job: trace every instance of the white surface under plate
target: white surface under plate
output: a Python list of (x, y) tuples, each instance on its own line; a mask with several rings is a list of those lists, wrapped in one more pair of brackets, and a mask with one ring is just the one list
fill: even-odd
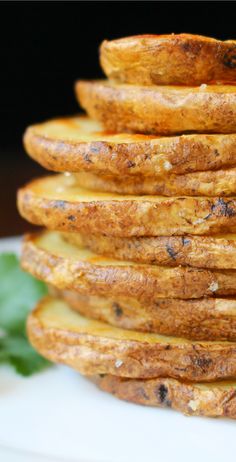
[[(231, 460), (236, 448), (236, 429), (234, 421), (227, 420), (187, 417), (167, 409), (147, 408), (120, 401), (113, 397), (100, 391), (91, 383), (77, 373), (65, 367), (53, 367), (30, 378), (23, 378), (17, 375), (8, 366), (1, 366), (0, 371), (0, 462), (71, 462), (75, 461), (94, 462), (202, 462)], [(0, 250), (17, 250), (17, 240), (0, 240)]]

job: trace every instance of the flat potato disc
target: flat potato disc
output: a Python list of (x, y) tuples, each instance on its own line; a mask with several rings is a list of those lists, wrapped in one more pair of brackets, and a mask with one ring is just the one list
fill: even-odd
[(236, 382), (228, 382), (222, 381), (210, 383), (198, 383), (182, 382), (175, 379), (166, 378), (144, 379), (132, 379), (108, 375), (93, 376), (92, 379), (101, 390), (112, 394), (118, 398), (123, 400), (142, 405), (169, 408), (179, 411), (186, 415), (193, 416), (224, 417), (236, 419)]
[(58, 291), (54, 289), (52, 293), (59, 297), (64, 299), (70, 306), (81, 314), (87, 317), (100, 320), (112, 325), (123, 328), (145, 332), (151, 332), (166, 335), (170, 335), (179, 336), (195, 340), (223, 340), (236, 341), (236, 299), (230, 298), (206, 298), (191, 300), (167, 299), (156, 299), (155, 302), (141, 303), (138, 299), (125, 296), (117, 296), (105, 297), (79, 294), (78, 292), (68, 291)]
[(172, 377), (195, 382), (202, 381), (213, 381), (219, 379), (228, 379), (236, 376), (236, 348), (235, 343), (225, 342), (196, 342), (181, 338), (163, 336), (155, 334), (149, 334), (112, 327), (107, 324), (84, 317), (69, 308), (65, 302), (51, 298), (45, 298), (29, 316), (27, 328), (29, 338), (32, 344), (43, 356), (55, 362), (66, 364), (86, 375), (101, 374), (109, 374), (126, 377), (137, 378)]
[(82, 172), (74, 174), (79, 186), (82, 186), (92, 190), (123, 194), (132, 194), (151, 195), (156, 194), (166, 196), (186, 195), (189, 196), (230, 196), (236, 194), (236, 167), (232, 169), (191, 173), (183, 175), (166, 174), (165, 176), (157, 178), (153, 177), (122, 176), (121, 178), (117, 176), (102, 176), (86, 172)]
[(198, 87), (174, 86), (152, 86), (148, 87), (128, 84), (118, 84), (111, 81), (79, 81), (76, 85), (76, 94), (82, 108), (93, 118), (103, 123), (107, 130), (118, 132), (126, 131), (140, 133), (168, 135), (188, 133), (236, 133), (236, 85), (202, 85)]
[(205, 235), (221, 233), (236, 233), (236, 197), (227, 198), (217, 197), (189, 197), (185, 196), (177, 197), (147, 196), (125, 195), (95, 192), (77, 186), (73, 178), (62, 175), (53, 176), (34, 180), (18, 191), (18, 207), (22, 216), (32, 223), (44, 226), (51, 229), (73, 232), (81, 231), (94, 234), (103, 234), (122, 237), (141, 236), (162, 236), (191, 234), (198, 235)]
[(230, 269), (236, 269), (236, 235), (234, 234), (211, 236), (173, 236), (141, 237), (123, 238), (101, 235), (74, 233), (63, 233), (63, 238), (74, 245), (85, 246), (97, 254), (115, 258), (121, 260), (125, 260), (155, 265), (170, 266), (172, 267), (181, 265), (201, 268)]
[(66, 242), (58, 232), (49, 231), (27, 237), (23, 245), (21, 263), (24, 269), (45, 282), (53, 285), (59, 289), (71, 289), (83, 294), (100, 295), (104, 296), (115, 295), (135, 297), (141, 302), (154, 302), (160, 298), (199, 298), (206, 296), (232, 295), (236, 294), (236, 270), (212, 270), (177, 266), (173, 268), (122, 261), (100, 256), (90, 251), (84, 246), (79, 247)]
[(100, 49), (100, 59), (101, 65), (107, 77), (121, 82), (145, 85), (167, 85), (177, 84), (192, 85), (198, 85), (216, 80), (236, 81), (236, 41), (232, 40), (222, 41), (198, 35), (184, 34), (170, 35), (142, 35), (124, 38), (103, 42)]
[(218, 135), (195, 134), (166, 137), (160, 137), (148, 135), (122, 133), (118, 134), (106, 132), (101, 124), (85, 116), (56, 119), (28, 127), (24, 136), (25, 149), (31, 157), (47, 169), (58, 172), (62, 171), (73, 172), (88, 171), (96, 174), (115, 175), (120, 179), (123, 175), (132, 176), (142, 175), (144, 177), (148, 176), (157, 177), (173, 174), (183, 174), (198, 171), (212, 170), (229, 167), (236, 166), (236, 134)]

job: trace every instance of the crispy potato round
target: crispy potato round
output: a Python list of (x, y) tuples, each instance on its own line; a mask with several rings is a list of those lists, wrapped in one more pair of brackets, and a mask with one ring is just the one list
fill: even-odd
[(206, 296), (232, 295), (236, 294), (236, 270), (211, 270), (178, 266), (173, 268), (141, 264), (117, 260), (96, 255), (84, 247), (78, 247), (66, 242), (58, 232), (49, 232), (28, 236), (25, 240), (22, 251), (21, 262), (23, 268), (38, 278), (61, 289), (71, 289), (86, 294), (107, 296), (112, 295), (125, 296), (138, 298), (140, 302), (154, 302), (159, 298), (199, 298)]
[(173, 377), (195, 382), (204, 381), (213, 381), (217, 379), (228, 379), (236, 376), (236, 348), (235, 343), (225, 342), (196, 342), (181, 338), (160, 336), (156, 334), (149, 334), (112, 327), (102, 322), (83, 317), (69, 308), (65, 302), (57, 299), (47, 298), (42, 301), (29, 317), (27, 325), (28, 336), (32, 344), (40, 354), (52, 361), (66, 364), (86, 375), (101, 374), (109, 374), (133, 378)]
[(170, 35), (142, 35), (118, 39), (110, 41), (104, 40), (100, 48), (100, 59), (101, 65), (107, 77), (121, 82), (145, 85), (169, 85), (173, 84), (196, 85), (203, 83), (207, 83), (213, 80), (221, 80), (236, 81), (236, 41), (232, 40), (224, 41), (218, 40), (203, 36), (186, 34), (172, 34)]
[(209, 236), (170, 236), (148, 237), (141, 237), (123, 238), (100, 235), (73, 233), (63, 233), (63, 238), (72, 244), (80, 246), (82, 245), (87, 247), (95, 253), (117, 259), (164, 266), (188, 266), (201, 268), (224, 269), (236, 269), (236, 234)]
[(81, 186), (96, 191), (124, 194), (156, 195), (155, 194), (166, 196), (186, 195), (187, 196), (231, 196), (236, 194), (236, 168), (215, 171), (197, 172), (182, 175), (167, 174), (160, 178), (140, 176), (112, 176), (103, 176), (92, 173), (82, 172), (74, 174), (79, 186)]
[(236, 382), (225, 382), (225, 381), (209, 383), (196, 383), (182, 382), (175, 379), (166, 378), (144, 379), (133, 379), (109, 375), (98, 375), (91, 378), (101, 390), (112, 394), (117, 398), (138, 404), (166, 408), (171, 408), (184, 414), (190, 416), (224, 417), (236, 419)]
[(122, 176), (126, 175), (133, 176), (140, 175), (145, 176), (160, 177), (172, 174), (183, 174), (198, 171), (206, 171), (229, 167), (236, 166), (236, 134), (218, 135), (195, 134), (170, 137), (159, 137), (150, 135), (132, 134), (117, 134), (105, 132), (101, 124), (84, 116), (56, 119), (28, 127), (24, 135), (24, 143), (27, 153), (44, 167), (57, 172), (78, 172), (82, 170), (97, 174)]
[(170, 335), (179, 336), (195, 340), (223, 340), (236, 341), (236, 299), (207, 298), (191, 300), (167, 299), (156, 299), (155, 302), (141, 303), (138, 299), (124, 296), (117, 296), (105, 297), (80, 294), (74, 291), (60, 291), (53, 289), (52, 294), (64, 299), (70, 306), (84, 316), (106, 322), (111, 325), (127, 329), (135, 330), (143, 332), (151, 332), (166, 335)]
[(199, 133), (236, 133), (236, 85), (202, 85), (198, 87), (170, 86), (154, 86), (148, 87), (116, 83), (107, 81), (79, 81), (76, 85), (76, 94), (82, 108), (93, 118), (102, 122), (107, 130), (118, 132), (127, 131), (142, 133), (167, 135), (180, 134), (192, 132)]
[(181, 197), (135, 196), (93, 192), (90, 190), (79, 188), (71, 178), (63, 175), (55, 175), (53, 176), (34, 180), (18, 191), (18, 207), (22, 216), (32, 223), (45, 226), (48, 228), (71, 232), (83, 231), (84, 233), (101, 234), (123, 237), (140, 236), (160, 236), (192, 234), (197, 235), (205, 235), (223, 233), (236, 233), (236, 197), (227, 198), (215, 197), (211, 198), (199, 197)]

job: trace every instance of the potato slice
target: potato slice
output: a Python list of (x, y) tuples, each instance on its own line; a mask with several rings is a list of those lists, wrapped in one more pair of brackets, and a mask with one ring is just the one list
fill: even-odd
[(29, 317), (28, 322), (28, 333), (31, 343), (43, 356), (55, 362), (66, 364), (86, 375), (101, 374), (109, 374), (133, 378), (171, 377), (195, 381), (212, 381), (218, 379), (228, 379), (236, 376), (236, 344), (228, 342), (203, 342), (199, 343), (180, 338), (162, 336), (155, 334), (148, 334), (112, 327), (104, 323), (83, 317), (69, 308), (67, 304), (56, 299), (48, 298), (42, 301)]
[(217, 197), (210, 198), (198, 197), (174, 197), (121, 195), (114, 193), (100, 193), (78, 187), (72, 178), (61, 175), (56, 175), (32, 181), (18, 192), (18, 205), (21, 215), (32, 223), (45, 226), (49, 228), (72, 232), (82, 231), (86, 233), (103, 234), (122, 237), (141, 236), (161, 236), (190, 234), (199, 235), (213, 234), (231, 232), (236, 232), (236, 200), (235, 196), (229, 199)]
[(158, 178), (152, 177), (132, 176), (125, 176), (121, 178), (117, 176), (103, 176), (86, 172), (82, 172), (74, 174), (79, 186), (83, 186), (91, 190), (123, 194), (159, 194), (165, 196), (187, 195), (188, 196), (231, 196), (236, 194), (236, 168), (223, 170), (202, 172), (196, 172), (183, 175), (166, 175)]
[(182, 382), (175, 379), (167, 378), (143, 379), (133, 379), (109, 375), (93, 376), (92, 379), (98, 386), (102, 390), (110, 393), (120, 399), (134, 403), (149, 406), (169, 408), (179, 411), (186, 415), (193, 416), (224, 417), (236, 419), (236, 382), (233, 381), (229, 382), (222, 381), (205, 384), (199, 383)]
[(141, 303), (137, 298), (124, 296), (114, 296), (106, 297), (86, 295), (73, 291), (60, 291), (54, 288), (50, 288), (53, 295), (63, 299), (74, 309), (84, 316), (103, 321), (118, 327), (135, 330), (142, 332), (151, 332), (166, 335), (170, 335), (179, 336), (195, 340), (223, 340), (236, 341), (236, 299), (222, 298), (206, 298), (191, 300), (169, 299), (156, 299), (155, 302)]
[(40, 234), (28, 236), (23, 245), (21, 263), (24, 269), (47, 283), (54, 285), (60, 289), (71, 289), (86, 294), (107, 296), (112, 295), (128, 296), (137, 298), (142, 302), (154, 302), (159, 298), (199, 298), (204, 296), (221, 295), (231, 295), (236, 294), (236, 270), (212, 270), (184, 267), (179, 266), (172, 268), (153, 265), (140, 264), (103, 257), (93, 253), (83, 246), (78, 247), (66, 242), (58, 232), (44, 232)]
[(142, 35), (124, 38), (103, 42), (100, 49), (100, 59), (101, 65), (106, 75), (110, 78), (122, 82), (145, 85), (166, 84), (200, 85), (202, 83), (207, 83), (213, 80), (221, 80), (236, 81), (236, 60), (235, 56), (236, 44), (235, 40), (222, 41), (203, 36), (187, 34), (172, 34), (170, 35)]
[(98, 254), (118, 259), (150, 264), (173, 267), (181, 265), (201, 268), (224, 269), (236, 269), (236, 234), (230, 234), (211, 236), (194, 236), (190, 235), (184, 236), (137, 237), (126, 238), (122, 238), (110, 236), (76, 233), (63, 233), (63, 237), (66, 241), (79, 246), (84, 245), (94, 252)]
[(201, 133), (236, 133), (236, 85), (211, 85), (196, 87), (172, 86), (153, 86), (147, 87), (135, 85), (122, 84), (106, 81), (81, 81), (76, 84), (76, 94), (82, 108), (93, 118), (102, 122), (107, 130), (122, 132), (123, 131), (168, 135), (192, 132)]
[(191, 172), (218, 169), (236, 165), (236, 134), (216, 135), (196, 134), (171, 137), (161, 137), (137, 134), (117, 134), (105, 132), (101, 124), (84, 116), (63, 118), (48, 121), (29, 127), (26, 131), (24, 137), (25, 148), (29, 155), (47, 169), (57, 171), (78, 172), (82, 170), (95, 173), (116, 175), (120, 178), (124, 175), (134, 176), (139, 175), (157, 177), (172, 174), (182, 174)]

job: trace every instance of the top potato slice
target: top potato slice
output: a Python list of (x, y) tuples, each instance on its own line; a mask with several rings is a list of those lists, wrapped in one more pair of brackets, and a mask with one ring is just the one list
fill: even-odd
[(188, 133), (236, 133), (236, 85), (202, 85), (197, 87), (177, 86), (143, 86), (127, 84), (118, 84), (112, 81), (101, 81), (79, 81), (76, 85), (76, 92), (80, 105), (93, 118), (102, 122), (107, 130), (122, 132), (124, 131), (153, 134), (168, 135)]
[(100, 59), (101, 65), (107, 77), (121, 82), (145, 85), (158, 85), (173, 84), (196, 85), (216, 80), (236, 81), (236, 41), (232, 40), (222, 41), (198, 35), (182, 34), (172, 35), (143, 35), (128, 37), (110, 41), (105, 40), (100, 47)]
[(82, 316), (70, 309), (66, 303), (57, 299), (47, 298), (42, 301), (29, 317), (28, 322), (28, 333), (31, 343), (42, 355), (53, 361), (66, 364), (87, 375), (100, 374), (109, 374), (133, 378), (171, 377), (194, 381), (210, 381), (218, 379), (226, 379), (236, 377), (236, 344), (228, 342), (199, 342), (178, 338), (137, 332), (110, 326), (102, 322), (93, 320)]
[(85, 171), (100, 174), (115, 175), (119, 178), (123, 175), (135, 176), (139, 175), (155, 177), (160, 177), (172, 174), (183, 174), (197, 171), (214, 170), (229, 167), (236, 166), (236, 134), (222, 135), (211, 135), (201, 134), (166, 137), (160, 137), (148, 135), (122, 133), (118, 134), (106, 132), (101, 123), (84, 116), (60, 118), (28, 127), (24, 135), (24, 145), (28, 154), (45, 168), (58, 172), (62, 171), (75, 172)]

